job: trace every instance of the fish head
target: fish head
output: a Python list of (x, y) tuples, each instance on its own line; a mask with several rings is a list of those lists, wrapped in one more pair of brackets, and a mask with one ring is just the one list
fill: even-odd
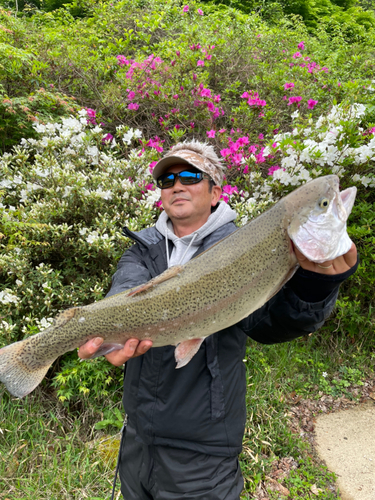
[(317, 263), (321, 263), (335, 258), (348, 252), (352, 244), (347, 232), (347, 220), (353, 207), (357, 191), (354, 186), (339, 192), (339, 180), (337, 176), (331, 175), (316, 179), (308, 183), (286, 197), (288, 204), (288, 210), (291, 215), (288, 234), (297, 248), (310, 260)]

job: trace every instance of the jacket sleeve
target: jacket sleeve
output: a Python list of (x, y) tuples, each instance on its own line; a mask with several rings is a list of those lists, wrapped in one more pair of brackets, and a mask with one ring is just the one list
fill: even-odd
[(320, 328), (331, 313), (335, 304), (339, 289), (339, 285), (323, 300), (319, 302), (306, 302), (299, 298), (288, 284), (287, 284), (273, 297), (264, 305), (249, 316), (243, 319), (238, 325), (249, 337), (258, 342), (265, 344), (271, 344), (289, 341), (316, 331)]
[(151, 279), (151, 275), (144, 262), (140, 254), (138, 247), (138, 243), (135, 243), (132, 247), (125, 252), (118, 263), (117, 269), (112, 278), (111, 288), (105, 297), (109, 297), (145, 283)]

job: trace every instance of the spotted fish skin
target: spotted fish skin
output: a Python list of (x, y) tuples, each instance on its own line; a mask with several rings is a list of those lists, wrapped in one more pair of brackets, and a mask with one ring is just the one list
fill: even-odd
[(339, 194), (338, 178), (332, 175), (319, 178), (304, 185), (283, 198), (267, 211), (184, 265), (171, 268), (147, 284), (86, 306), (69, 309), (57, 316), (53, 325), (42, 332), (24, 340), (0, 349), (0, 379), (14, 396), (22, 397), (30, 392), (39, 384), (53, 361), (59, 356), (80, 346), (90, 339), (100, 336), (104, 339), (102, 354), (110, 350), (111, 346), (122, 347), (129, 338), (152, 340), (153, 346), (178, 345), (176, 352), (178, 367), (185, 365), (197, 351), (201, 342), (209, 335), (236, 323), (259, 308), (273, 296), (293, 274), (297, 268), (297, 262), (288, 234), (288, 228), (292, 223), (294, 228), (304, 223), (323, 197), (333, 203)]

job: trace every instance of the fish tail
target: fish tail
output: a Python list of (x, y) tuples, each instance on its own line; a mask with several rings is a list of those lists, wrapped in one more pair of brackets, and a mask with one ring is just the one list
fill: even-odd
[(48, 370), (51, 364), (50, 362), (42, 366), (31, 363), (26, 363), (25, 354), (27, 359), (27, 349), (28, 339), (11, 344), (0, 349), (0, 381), (4, 383), (8, 391), (15, 397), (22, 398), (34, 390), (41, 382)]

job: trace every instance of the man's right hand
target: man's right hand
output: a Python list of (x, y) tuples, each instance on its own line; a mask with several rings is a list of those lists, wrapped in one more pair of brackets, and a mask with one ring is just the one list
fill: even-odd
[[(125, 344), (123, 348), (119, 350), (113, 351), (105, 356), (108, 361), (115, 366), (121, 366), (131, 358), (141, 355), (148, 351), (152, 346), (152, 341), (148, 340), (140, 341), (136, 339), (129, 339)], [(79, 348), (78, 355), (81, 359), (89, 359), (101, 346), (104, 340), (102, 337), (98, 337), (90, 340), (84, 344)]]

